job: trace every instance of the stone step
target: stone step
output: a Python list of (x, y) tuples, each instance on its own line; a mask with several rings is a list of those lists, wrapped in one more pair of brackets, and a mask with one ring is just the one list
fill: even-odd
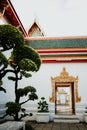
[(79, 116), (73, 115), (55, 115), (54, 118), (54, 122), (60, 122), (73, 123), (79, 123), (80, 121), (78, 117)]

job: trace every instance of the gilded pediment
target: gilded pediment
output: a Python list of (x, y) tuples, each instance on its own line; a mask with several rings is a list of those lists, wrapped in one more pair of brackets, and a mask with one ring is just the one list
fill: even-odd
[(54, 80), (56, 82), (77, 82), (78, 80), (78, 76), (74, 77), (73, 76), (69, 76), (69, 73), (67, 72), (65, 66), (62, 70), (62, 71), (59, 76), (55, 77), (56, 78), (51, 77), (51, 80)]

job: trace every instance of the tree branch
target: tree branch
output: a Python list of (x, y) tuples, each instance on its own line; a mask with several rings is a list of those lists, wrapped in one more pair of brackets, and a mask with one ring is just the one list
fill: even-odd
[(26, 101), (19, 103), (21, 105), (29, 101), (29, 99), (26, 100)]
[(0, 79), (1, 79), (9, 72), (15, 73), (15, 71), (13, 70), (10, 69), (6, 70), (2, 73), (0, 75)]

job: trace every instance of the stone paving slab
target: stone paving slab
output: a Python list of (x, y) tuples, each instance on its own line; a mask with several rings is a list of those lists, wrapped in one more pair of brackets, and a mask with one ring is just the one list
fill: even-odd
[(34, 130), (87, 130), (87, 124), (85, 123), (56, 123), (52, 122), (48, 123), (44, 123), (30, 122), (26, 122), (29, 123), (31, 125)]

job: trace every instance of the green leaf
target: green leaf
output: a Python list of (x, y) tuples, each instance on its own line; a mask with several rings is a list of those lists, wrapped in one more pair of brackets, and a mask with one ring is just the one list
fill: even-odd
[(1, 51), (0, 52), (0, 67), (2, 65), (7, 66), (8, 65), (8, 61), (6, 57), (5, 57)]
[(8, 79), (14, 81), (16, 81), (16, 78), (11, 76), (8, 76)]
[(7, 104), (6, 102), (6, 107), (8, 107), (7, 111), (5, 112), (9, 115), (13, 115), (14, 113), (14, 115), (20, 111), (21, 107), (18, 103), (12, 102), (8, 102)]
[(38, 98), (37, 94), (36, 94), (32, 92), (33, 93), (29, 94), (29, 100), (33, 100), (33, 101), (38, 99)]
[(37, 90), (33, 87), (31, 86), (27, 86), (23, 88), (19, 88), (17, 91), (18, 96), (21, 97), (25, 96), (29, 93), (32, 94), (30, 93), (34, 94), (36, 91)]
[(32, 75), (31, 74), (26, 72), (27, 71), (20, 71), (21, 74), (27, 78), (32, 77)]
[(32, 60), (25, 58), (26, 59), (22, 59), (19, 63), (20, 68), (21, 70), (30, 71), (37, 71), (37, 66), (36, 65)]
[(14, 26), (13, 26), (9, 24), (3, 24), (5, 25), (0, 25), (0, 47), (2, 47), (2, 49), (7, 50), (8, 50), (15, 47), (17, 45), (22, 44), (23, 45), (25, 41), (24, 42), (24, 38), (21, 32), (22, 31), (18, 31), (20, 30)]
[[(19, 65), (19, 63), (20, 63), (22, 59), (28, 59), (24, 61), (26, 62), (24, 63), (28, 63), (29, 65), (28, 61), (29, 62), (28, 60), (31, 60), (33, 63), (30, 64), (35, 64), (36, 65), (35, 69), (36, 67), (36, 71), (38, 71), (40, 67), (41, 63), (41, 59), (39, 54), (32, 48), (29, 46), (25, 45), (21, 45), (16, 47), (15, 48), (12, 53), (12, 56), (11, 57), (14, 62)], [(23, 63), (24, 66), (23, 60), (21, 64)], [(21, 67), (23, 66), (21, 65), (20, 65)], [(25, 67), (26, 69), (26, 66)]]

